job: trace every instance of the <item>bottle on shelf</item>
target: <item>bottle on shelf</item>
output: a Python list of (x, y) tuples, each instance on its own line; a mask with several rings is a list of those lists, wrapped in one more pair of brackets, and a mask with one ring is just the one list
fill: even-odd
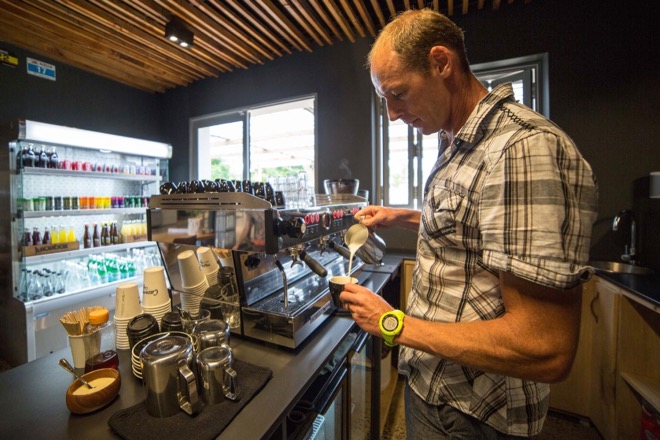
[(76, 242), (77, 240), (74, 229), (73, 227), (70, 227), (66, 237), (66, 242)]
[(90, 337), (83, 338), (85, 342), (85, 353), (88, 355), (85, 363), (85, 373), (98, 369), (105, 368), (119, 369), (119, 361), (115, 346), (115, 334), (114, 327), (109, 319), (109, 311), (105, 308), (100, 308), (89, 313), (89, 323), (84, 327), (83, 335), (90, 335)]
[(46, 150), (45, 146), (42, 145), (41, 148), (39, 155), (38, 162), (37, 166), (41, 168), (48, 168), (49, 166), (49, 159)]
[(52, 226), (50, 235), (51, 237), (51, 243), (54, 244), (59, 244), (60, 242), (59, 237), (60, 239), (59, 228), (58, 230), (57, 226)]
[(92, 238), (92, 246), (96, 248), (101, 246), (100, 236), (99, 234), (98, 227), (97, 223), (94, 223), (93, 233)]
[(103, 246), (107, 246), (111, 244), (110, 241), (110, 236), (108, 228), (107, 222), (103, 222), (102, 224), (101, 237), (101, 245)]
[(22, 158), (24, 167), (35, 167), (37, 158), (32, 144), (28, 144), (27, 151), (28, 152), (23, 151)]
[(48, 227), (44, 227), (44, 232), (42, 240), (42, 244), (51, 244), (51, 235)]
[(67, 231), (62, 224), (61, 226), (60, 224), (59, 231), (59, 242), (62, 243), (67, 243), (68, 241), (67, 235)]
[(85, 226), (83, 238), (84, 248), (91, 248), (92, 246), (92, 240), (91, 236), (89, 232), (89, 224), (85, 224)]
[(113, 220), (110, 233), (111, 241), (112, 244), (119, 244), (121, 241), (118, 231), (117, 224), (117, 222)]
[(115, 256), (110, 256), (105, 259), (105, 265), (107, 270), (108, 282), (112, 282), (120, 280), (121, 275), (120, 274), (119, 267)]
[(104, 258), (99, 258), (97, 261), (97, 268), (96, 266), (98, 276), (101, 283), (107, 283), (108, 281), (108, 274)]
[(29, 229), (30, 228), (25, 228), (24, 239), (24, 245), (27, 246), (32, 246), (34, 243), (32, 238), (32, 234)]
[(56, 151), (56, 147), (52, 146), (50, 150), (51, 151), (49, 164), (49, 168), (55, 169), (59, 168), (59, 157)]
[(32, 240), (34, 245), (41, 245), (42, 243), (42, 239), (41, 234), (38, 228), (34, 226), (32, 236)]

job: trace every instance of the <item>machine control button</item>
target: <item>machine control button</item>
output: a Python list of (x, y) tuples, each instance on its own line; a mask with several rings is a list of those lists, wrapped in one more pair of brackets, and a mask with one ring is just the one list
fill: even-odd
[(281, 236), (286, 235), (292, 238), (302, 238), (305, 234), (307, 225), (304, 218), (300, 217), (294, 217), (287, 220), (279, 219), (275, 220), (275, 229), (276, 235)]

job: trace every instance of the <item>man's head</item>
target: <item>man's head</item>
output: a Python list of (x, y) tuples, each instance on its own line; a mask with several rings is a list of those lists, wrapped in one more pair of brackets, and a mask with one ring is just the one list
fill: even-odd
[(465, 71), (469, 71), (469, 64), (464, 43), (463, 32), (458, 26), (445, 16), (429, 9), (409, 10), (398, 15), (386, 26), (380, 32), (368, 56), (368, 67), (372, 64), (374, 53), (384, 45), (391, 47), (398, 55), (406, 68), (425, 74), (430, 69), (429, 58), (429, 52), (433, 46), (444, 46), (452, 50), (456, 55), (460, 63), (460, 67)]
[(427, 135), (443, 129), (453, 133), (458, 130), (471, 110), (467, 108), (466, 100), (472, 97), (470, 87), (472, 77), (465, 54), (462, 31), (446, 17), (438, 13), (426, 9), (403, 12), (382, 30), (371, 50), (368, 59), (373, 84), (377, 93), (385, 99), (390, 120), (400, 120)]

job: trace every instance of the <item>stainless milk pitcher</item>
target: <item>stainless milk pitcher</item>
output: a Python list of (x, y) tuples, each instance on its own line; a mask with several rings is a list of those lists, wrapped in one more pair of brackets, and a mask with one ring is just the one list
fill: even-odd
[(386, 248), (386, 244), (382, 238), (373, 232), (369, 231), (368, 237), (366, 241), (355, 253), (362, 261), (368, 264), (373, 264), (380, 265), (384, 256)]
[(237, 374), (233, 367), (233, 356), (230, 348), (226, 346), (212, 346), (199, 352), (196, 359), (202, 397), (207, 404), (214, 404), (222, 402), (225, 398), (231, 400), (237, 400), (238, 396), (237, 389)]
[(142, 369), (143, 382), (146, 388), (146, 405), (148, 413), (152, 416), (162, 418), (174, 415), (181, 410), (190, 415), (196, 414), (201, 408), (201, 401), (199, 400), (195, 376), (192, 371), (194, 352), (192, 342), (185, 337), (169, 335), (146, 344), (140, 354)]

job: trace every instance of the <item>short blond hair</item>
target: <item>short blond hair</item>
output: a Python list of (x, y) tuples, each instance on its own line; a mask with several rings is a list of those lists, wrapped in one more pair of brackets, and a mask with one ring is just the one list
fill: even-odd
[(421, 9), (419, 10), (407, 10), (397, 15), (380, 32), (367, 57), (367, 66), (370, 68), (374, 52), (385, 44), (389, 45), (399, 56), (401, 60), (407, 68), (426, 74), (430, 68), (428, 55), (431, 48), (435, 46), (445, 46), (452, 50), (458, 57), (462, 69), (466, 72), (470, 71), (464, 40), (463, 31), (447, 17), (430, 9)]

